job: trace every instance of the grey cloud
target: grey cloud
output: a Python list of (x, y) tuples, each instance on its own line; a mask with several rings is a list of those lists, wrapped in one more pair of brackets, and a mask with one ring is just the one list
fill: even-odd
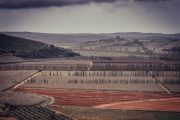
[(0, 9), (14, 9), (29, 8), (35, 8), (44, 7), (59, 6), (59, 7), (71, 5), (79, 5), (86, 4), (92, 2), (101, 3), (105, 2), (109, 3), (110, 2), (114, 2), (118, 0), (0, 0)]
[[(134, 1), (146, 1), (147, 3), (148, 1), (154, 1), (154, 2), (158, 2), (158, 1), (170, 1), (170, 0), (134, 0)], [(172, 0), (171, 1), (172, 1)]]
[(121, 1), (125, 1), (123, 2), (128, 1), (140, 2), (144, 1), (142, 2), (155, 1), (153, 2), (162, 1), (174, 1), (172, 0), (0, 0), (0, 9), (15, 9), (32, 8), (37, 8), (46, 7), (57, 6), (59, 7), (73, 5), (80, 5), (87, 4), (92, 2), (99, 3), (111, 3)]

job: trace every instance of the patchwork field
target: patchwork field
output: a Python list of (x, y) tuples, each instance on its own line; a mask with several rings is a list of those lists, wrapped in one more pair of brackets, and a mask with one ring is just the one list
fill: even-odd
[[(12, 119), (23, 120), (179, 120), (180, 118), (180, 39), (180, 34), (147, 33), (131, 32), (125, 32), (119, 33), (117, 30), (117, 33), (111, 33), (94, 34), (88, 33), (58, 34), (22, 32), (2, 32), (0, 35), (0, 120)], [(72, 7), (78, 7), (83, 4), (83, 9), (90, 5), (93, 9), (97, 7), (99, 11), (97, 13), (107, 12), (104, 8), (107, 7), (111, 11), (107, 14), (114, 11), (110, 7), (123, 7), (119, 4), (125, 5), (122, 10), (130, 4), (138, 3), (133, 8), (134, 11), (136, 7), (142, 7), (139, 5), (143, 0), (130, 0), (127, 3), (116, 0), (107, 1), (109, 0), (70, 0), (65, 1), (61, 0), (57, 6), (48, 4), (50, 0), (48, 2), (37, 6), (34, 1), (29, 7), (35, 8), (52, 6), (61, 7), (65, 10), (63, 6)], [(22, 3), (19, 7), (17, 2), (14, 6), (27, 9), (28, 5)], [(58, 0), (54, 0), (52, 4), (57, 3)], [(104, 6), (103, 10), (99, 9)], [(14, 9), (13, 5), (10, 6)], [(126, 13), (124, 11), (119, 12)], [(106, 20), (111, 20), (112, 18)]]
[[(70, 117), (80, 120), (116, 120), (123, 119), (127, 120), (132, 119), (143, 120), (147, 118), (150, 120), (155, 120), (161, 118), (165, 118), (162, 120), (170, 120), (166, 117), (174, 118), (174, 120), (178, 118), (180, 111), (180, 88), (179, 90), (180, 81), (179, 62), (174, 63), (158, 61), (106, 61), (90, 61), (82, 60), (80, 61), (76, 60), (58, 61), (50, 60), (46, 61), (36, 61), (14, 64), (0, 65), (1, 72), (0, 73), (1, 79), (0, 77), (1, 86), (4, 86), (1, 95), (0, 103), (9, 103), (13, 105), (46, 105), (51, 109), (62, 114), (66, 114)], [(8, 98), (15, 92), (13, 99)], [(161, 116), (166, 113), (170, 113), (165, 117)], [(18, 97), (20, 99), (14, 99)], [(147, 117), (152, 116), (154, 117)]]
[[(153, 78), (150, 73), (151, 72), (147, 73), (142, 71), (135, 71), (137, 72), (131, 71), (43, 71), (39, 74), (28, 81), (23, 85), (24, 87), (41, 88), (48, 88), (75, 89), (96, 90), (104, 90), (127, 91), (148, 92), (167, 92), (160, 86), (160, 82), (165, 86), (171, 91), (171, 89), (175, 92), (180, 92), (178, 88), (179, 82), (179, 72), (167, 71), (163, 71), (160, 75), (159, 73), (157, 79)], [(170, 86), (177, 86), (177, 88), (176, 89)], [(164, 77), (161, 76), (163, 75)]]

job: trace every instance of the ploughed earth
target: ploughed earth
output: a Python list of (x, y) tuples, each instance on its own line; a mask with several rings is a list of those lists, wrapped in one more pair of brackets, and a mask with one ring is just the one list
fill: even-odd
[(59, 106), (57, 105), (66, 106), (86, 107), (99, 108), (115, 109), (136, 110), (140, 110), (161, 111), (169, 111), (180, 112), (180, 94), (175, 94), (155, 93), (151, 93), (133, 92), (113, 91), (106, 91), (76, 90), (56, 89), (51, 89), (27, 88), (21, 87), (14, 90), (16, 91), (23, 92), (34, 93), (42, 95), (47, 95), (55, 98), (55, 102), (50, 106)]

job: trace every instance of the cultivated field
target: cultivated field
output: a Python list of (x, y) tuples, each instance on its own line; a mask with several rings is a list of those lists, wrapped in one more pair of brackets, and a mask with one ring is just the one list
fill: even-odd
[(8, 88), (9, 87), (10, 87), (15, 84), (16, 84), (26, 78), (32, 74), (36, 72), (36, 70), (27, 70), (29, 71), (25, 70), (7, 70), (3, 71), (0, 71), (0, 91), (1, 91)]
[[(19, 88), (15, 90), (17, 91), (26, 92), (41, 94), (45, 95), (52, 96), (55, 98), (55, 102), (53, 105), (73, 106), (79, 107), (77, 106), (84, 107), (88, 106), (91, 107), (95, 107), (99, 105), (109, 104), (113, 103), (117, 103), (139, 101), (147, 101), (150, 99), (156, 99), (158, 102), (158, 99), (172, 99), (171, 102), (173, 102), (173, 99), (171, 98), (177, 98), (180, 96), (178, 95), (170, 95), (162, 93), (161, 94), (153, 93), (129, 92), (111, 91), (106, 91), (88, 90), (77, 90), (59, 89), (47, 89), (23, 88)], [(163, 111), (169, 110), (167, 111), (171, 111), (171, 108), (175, 110), (174, 111), (178, 110), (179, 112), (179, 106), (177, 106), (176, 105), (177, 109), (173, 108), (173, 104), (169, 104), (169, 109), (170, 110), (166, 109)], [(179, 105), (180, 103), (176, 101), (177, 103), (177, 105)], [(158, 110), (159, 109), (154, 108), (154, 110)], [(146, 109), (149, 110), (149, 108)], [(160, 109), (163, 110), (163, 108)]]
[[(26, 95), (13, 103), (20, 106), (21, 100), (27, 102), (23, 103), (22, 101), (22, 105), (29, 105), (45, 103), (51, 103), (50, 108), (64, 114), (68, 114), (72, 117), (77, 119), (94, 120), (106, 120), (127, 119), (135, 118), (139, 120), (144, 120), (147, 116), (156, 115), (151, 120), (157, 119), (162, 116), (163, 113), (170, 112), (169, 116), (171, 119), (174, 114), (176, 119), (180, 111), (180, 98), (179, 94), (180, 90), (179, 88), (180, 82), (180, 66), (179, 62), (150, 61), (140, 60), (135, 61), (115, 60), (114, 61), (102, 60), (89, 61), (83, 60), (56, 60), (40, 61), (35, 61), (22, 63), (1, 65), (0, 67), (1, 83), (9, 85), (4, 88), (8, 88), (12, 91), (17, 92), (21, 95)], [(13, 100), (6, 98), (8, 96), (7, 92), (3, 95), (2, 102), (8, 101), (12, 104)], [(25, 79), (25, 81), (21, 85), (11, 90), (12, 85), (17, 84)], [(52, 97), (55, 101), (47, 101), (47, 97)], [(36, 73), (38, 73), (32, 77), (28, 77)], [(44, 97), (40, 96), (36, 97), (38, 95), (44, 95)], [(71, 108), (76, 111), (72, 112)], [(89, 115), (86, 114), (90, 111)], [(16, 96), (12, 98), (19, 97)]]
[(13, 117), (15, 117), (24, 120), (24, 119), (27, 120), (49, 120), (53, 119), (58, 120), (73, 120), (73, 119), (64, 115), (55, 113), (55, 112), (45, 107), (37, 106), (29, 106), (31, 107), (27, 106), (29, 107), (25, 106), (21, 106), (21, 107), (14, 108), (9, 111), (9, 115)]
[[(149, 92), (165, 92), (163, 88), (159, 85), (160, 83), (158, 82), (160, 82), (164, 85), (170, 86), (174, 85), (178, 86), (180, 84), (179, 81), (179, 72), (168, 71), (158, 72), (153, 72), (151, 71), (147, 73), (148, 72), (140, 71), (43, 71), (43, 72), (35, 77), (26, 82), (23, 86), (25, 87), (40, 88), (51, 88), (72, 89), (76, 89), (97, 90), (111, 90), (128, 91)], [(158, 79), (153, 78), (151, 74), (159, 76), (156, 78)], [(180, 92), (179, 89), (176, 89), (176, 92)], [(168, 76), (170, 77), (165, 77)]]
[(21, 105), (20, 106), (28, 105), (26, 106), (33, 105), (38, 105), (42, 104), (47, 101), (49, 100), (45, 97), (34, 94), (26, 93), (27, 94), (16, 92), (7, 91), (13, 89), (16, 85), (21, 84), (21, 82), (27, 79), (28, 79), (28, 77), (36, 73), (38, 71), (34, 70), (13, 70), (9, 71), (10, 70), (6, 71), (0, 71), (0, 91), (0, 104), (8, 104), (17, 106)]
[(79, 120), (179, 120), (180, 116), (179, 112), (169, 112), (151, 111), (147, 111), (129, 110), (123, 110), (101, 109), (86, 107), (80, 107), (62, 106), (52, 106), (51, 108), (62, 112), (67, 114), (72, 117), (76, 118)]
[[(179, 117), (180, 105), (179, 101), (180, 97), (179, 95), (173, 94), (167, 95), (169, 94), (149, 93), (128, 92), (108, 91), (96, 91), (98, 90), (90, 91), (81, 90), (53, 89), (44, 89), (24, 88), (20, 88), (15, 91), (21, 91), (29, 93), (37, 93), (37, 94), (53, 96), (55, 100), (54, 104), (49, 106), (51, 109), (61, 113), (63, 113), (71, 117), (75, 118), (79, 120), (105, 120), (134, 119), (142, 120), (146, 119), (153, 120), (159, 119), (157, 120), (169, 120), (173, 117), (173, 120), (178, 120)], [(110, 105), (106, 107), (104, 107), (106, 105)], [(138, 103), (137, 101), (142, 101)], [(153, 98), (154, 102), (152, 100)], [(117, 105), (120, 104), (119, 106)]]
[(67, 59), (68, 60), (62, 59), (57, 59), (51, 58), (53, 59), (32, 59), (26, 62), (13, 64), (4, 64), (0, 65), (0, 69), (1, 71), (6, 70), (61, 70), (59, 71), (65, 70), (67, 71), (72, 70), (76, 70), (80, 69), (83, 70), (87, 70), (87, 68), (88, 68), (91, 61), (87, 60), (78, 60), (80, 59), (75, 60)]
[(123, 51), (119, 51), (113, 50), (114, 51), (110, 50), (98, 50), (100, 51), (94, 50), (85, 50), (79, 49), (81, 50), (72, 50), (74, 51), (81, 54), (83, 56), (96, 56), (100, 57), (98, 56), (103, 57), (120, 57), (133, 56), (144, 57), (148, 57), (150, 56), (143, 54), (145, 55), (139, 54), (138, 55), (135, 51), (135, 49), (133, 52), (129, 51), (130, 52), (125, 51), (127, 52)]

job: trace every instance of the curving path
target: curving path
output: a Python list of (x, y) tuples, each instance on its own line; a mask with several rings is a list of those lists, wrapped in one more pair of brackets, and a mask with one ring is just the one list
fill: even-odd
[(107, 104), (103, 104), (95, 106), (93, 107), (96, 108), (100, 108), (113, 109), (117, 109), (134, 110), (142, 110), (159, 111), (169, 111), (180, 112), (180, 97), (175, 97), (173, 98), (168, 98), (152, 99), (142, 100), (132, 101), (122, 102), (118, 102)]

